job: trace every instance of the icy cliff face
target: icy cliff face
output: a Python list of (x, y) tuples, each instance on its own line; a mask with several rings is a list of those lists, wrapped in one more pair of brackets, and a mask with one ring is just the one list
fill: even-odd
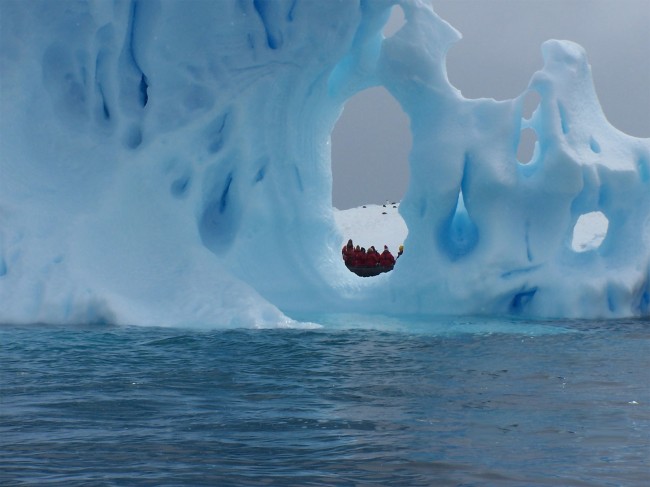
[[(356, 310), (393, 313), (514, 314), (561, 317), (637, 316), (650, 314), (650, 140), (631, 138), (610, 126), (599, 107), (584, 50), (569, 41), (549, 41), (542, 46), (545, 67), (533, 75), (529, 89), (540, 93), (540, 105), (529, 120), (521, 118), (525, 93), (512, 101), (467, 100), (446, 80), (445, 53), (461, 36), (420, 0), (336, 1), (321, 2), (294, 0), (51, 2), (2, 1), (0, 133), (0, 322), (77, 322), (100, 321), (141, 324), (257, 326), (291, 323), (284, 313)], [(400, 208), (409, 230), (405, 253), (394, 272), (366, 280), (347, 272), (340, 258), (340, 238), (332, 215), (329, 135), (347, 99), (364, 88), (384, 85), (410, 117), (413, 140), (410, 187)], [(610, 222), (602, 246), (582, 253), (570, 248), (574, 225), (582, 214), (600, 210)], [(524, 166), (515, 158), (520, 134), (525, 127), (534, 129), (539, 140), (533, 160)], [(396, 3), (405, 11), (406, 24), (396, 35), (384, 40), (382, 29)]]

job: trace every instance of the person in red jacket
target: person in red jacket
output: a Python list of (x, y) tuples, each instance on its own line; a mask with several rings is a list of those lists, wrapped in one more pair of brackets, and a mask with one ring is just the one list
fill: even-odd
[(342, 249), (342, 255), (344, 262), (346, 266), (351, 266), (352, 264), (354, 250), (354, 246), (352, 240), (353, 239), (349, 239), (347, 243)]
[(366, 267), (374, 267), (378, 265), (379, 263), (379, 257), (380, 257), (378, 253), (372, 245), (368, 250), (366, 255), (365, 264)]
[(353, 256), (351, 266), (354, 267), (360, 267), (364, 265), (365, 259), (365, 248), (363, 248), (358, 245), (357, 245), (353, 253)]
[(388, 249), (388, 248), (385, 244), (384, 246), (384, 250), (380, 256), (379, 259), (379, 264), (383, 267), (392, 268), (395, 264), (395, 259), (394, 257)]

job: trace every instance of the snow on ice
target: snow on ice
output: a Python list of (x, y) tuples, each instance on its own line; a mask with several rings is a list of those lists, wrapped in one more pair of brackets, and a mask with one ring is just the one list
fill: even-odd
[[(585, 52), (573, 42), (552, 40), (542, 44), (543, 68), (532, 75), (528, 89), (513, 100), (466, 99), (447, 80), (444, 56), (461, 35), (420, 0), (333, 1), (317, 2), (296, 0), (59, 2), (6, 0), (1, 3), (0, 196), (0, 323), (67, 323), (90, 322), (218, 326), (290, 326), (292, 313), (367, 311), (397, 314), (476, 314), (551, 317), (617, 317), (650, 315), (650, 140), (626, 136), (608, 123), (599, 105)], [(364, 280), (347, 271), (340, 257), (341, 243), (348, 237), (337, 227), (331, 202), (330, 134), (348, 98), (371, 86), (385, 86), (409, 117), (413, 139), (409, 188), (398, 209), (408, 229), (404, 253), (394, 271)], [(606, 233), (593, 241), (575, 242), (574, 229), (583, 215), (600, 213), (606, 220)], [(524, 130), (534, 130), (538, 141), (531, 162), (517, 162), (517, 146)], [(402, 8), (407, 22), (388, 39), (381, 32), (393, 8)], [(528, 120), (522, 116), (524, 99), (532, 92), (539, 93), (540, 104)]]

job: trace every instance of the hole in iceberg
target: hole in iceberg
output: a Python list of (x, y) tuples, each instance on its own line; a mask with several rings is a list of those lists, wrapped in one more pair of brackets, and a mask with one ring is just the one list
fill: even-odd
[(409, 179), (408, 155), (412, 142), (408, 118), (394, 98), (382, 87), (374, 87), (358, 93), (347, 101), (342, 113), (331, 134), (332, 199), (335, 219), (342, 237), (341, 248), (352, 238), (354, 245), (367, 249), (373, 246), (381, 255), (385, 244), (393, 256), (397, 257), (399, 248), (405, 241), (408, 231), (406, 225), (399, 212), (399, 204), (406, 190)]
[(541, 97), (538, 91), (534, 90), (529, 90), (526, 94), (523, 101), (522, 110), (522, 117), (526, 120), (530, 120), (534, 114), (538, 107), (540, 103)]
[(344, 109), (331, 134), (332, 200), (334, 206), (342, 210), (370, 203), (383, 204), (387, 201), (399, 202), (406, 191), (409, 179), (408, 155), (412, 144), (408, 118), (396, 100), (382, 87), (372, 87), (357, 94), (346, 102)]
[(591, 137), (590, 140), (590, 148), (592, 151), (593, 152), (597, 154), (601, 152), (601, 148), (600, 145), (594, 137)]
[(396, 5), (391, 9), (391, 13), (389, 19), (386, 24), (383, 30), (383, 34), (385, 38), (391, 37), (399, 31), (403, 27), (406, 22), (404, 13), (401, 7)]
[(584, 252), (597, 249), (600, 247), (607, 234), (609, 221), (605, 215), (599, 211), (595, 211), (589, 213), (583, 214), (579, 217), (573, 229), (572, 248), (575, 252)]
[(526, 289), (521, 291), (514, 295), (511, 301), (509, 308), (510, 312), (514, 314), (519, 314), (523, 312), (526, 307), (533, 299), (537, 291), (537, 287), (533, 287), (532, 289)]
[(537, 141), (537, 135), (535, 130), (531, 128), (525, 128), (520, 131), (520, 136), (517, 151), (517, 159), (522, 164), (528, 164), (533, 160)]

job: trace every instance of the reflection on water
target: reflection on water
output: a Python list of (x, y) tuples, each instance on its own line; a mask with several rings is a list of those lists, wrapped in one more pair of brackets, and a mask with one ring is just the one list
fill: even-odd
[(650, 325), (649, 321), (561, 322), (467, 319), (401, 321), (390, 317), (320, 316), (321, 330), (239, 330), (204, 332), (173, 329), (105, 327), (0, 327), (0, 360), (1, 366), (0, 481), (5, 485), (25, 483), (170, 485), (642, 485), (647, 480), (650, 445), (650, 391), (647, 385), (650, 362)]

